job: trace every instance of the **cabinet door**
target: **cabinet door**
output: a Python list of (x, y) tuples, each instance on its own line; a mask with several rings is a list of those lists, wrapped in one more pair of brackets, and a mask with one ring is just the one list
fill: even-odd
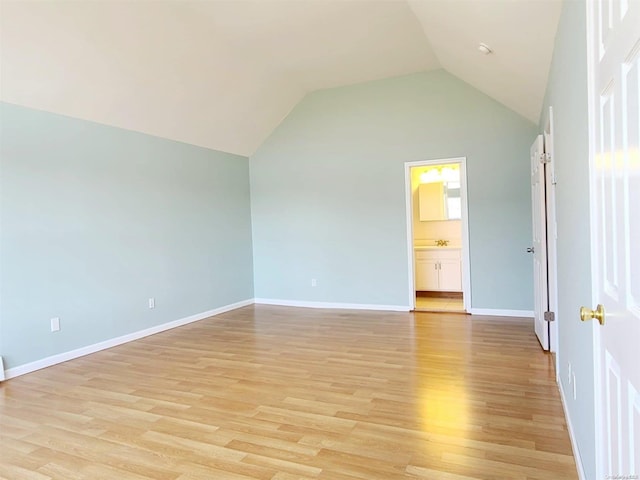
[(437, 261), (430, 259), (426, 259), (416, 258), (415, 269), (415, 287), (417, 291), (425, 291), (438, 290), (438, 278)]
[(439, 290), (446, 291), (462, 291), (462, 286), (461, 263), (459, 260), (451, 259), (440, 259), (439, 281)]

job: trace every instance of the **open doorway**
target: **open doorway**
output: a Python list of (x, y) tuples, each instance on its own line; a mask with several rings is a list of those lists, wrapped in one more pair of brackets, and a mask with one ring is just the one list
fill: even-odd
[(467, 206), (466, 195), (466, 163), (464, 158), (454, 158), (406, 163), (407, 217), (410, 282), (410, 304), (414, 310), (438, 312), (466, 312), (470, 307), (469, 289)]

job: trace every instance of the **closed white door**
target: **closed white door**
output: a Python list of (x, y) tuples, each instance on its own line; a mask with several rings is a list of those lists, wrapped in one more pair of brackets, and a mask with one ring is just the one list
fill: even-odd
[[(622, 1), (587, 1), (589, 51), (590, 148), (593, 304), (604, 306), (604, 325), (594, 321), (594, 365), (596, 388), (596, 459), (598, 478), (638, 478), (640, 471), (640, 122), (640, 0)], [(595, 313), (589, 307), (581, 312), (585, 320)]]
[(545, 174), (544, 165), (541, 161), (542, 155), (544, 151), (543, 136), (539, 134), (530, 149), (531, 163), (532, 222), (533, 240), (532, 244), (534, 285), (534, 320), (535, 332), (543, 349), (549, 351), (549, 331), (548, 324), (543, 317), (548, 305), (547, 270), (546, 217), (545, 182)]

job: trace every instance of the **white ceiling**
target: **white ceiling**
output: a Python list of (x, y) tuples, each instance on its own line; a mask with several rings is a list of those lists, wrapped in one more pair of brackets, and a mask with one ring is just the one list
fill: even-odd
[[(0, 100), (243, 155), (251, 155), (302, 97), (310, 91), (412, 73), (443, 68), (537, 124), (542, 103), (562, 1), (558, 0), (366, 0), (90, 1), (45, 1), (0, 0)], [(485, 57), (476, 50), (480, 41), (490, 45), (494, 53)]]

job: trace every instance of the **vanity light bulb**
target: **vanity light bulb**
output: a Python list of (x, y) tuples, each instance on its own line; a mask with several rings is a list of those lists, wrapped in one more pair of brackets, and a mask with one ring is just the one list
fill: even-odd
[(432, 169), (425, 172), (420, 175), (420, 183), (431, 183), (440, 181), (441, 179), (440, 175), (437, 169)]

